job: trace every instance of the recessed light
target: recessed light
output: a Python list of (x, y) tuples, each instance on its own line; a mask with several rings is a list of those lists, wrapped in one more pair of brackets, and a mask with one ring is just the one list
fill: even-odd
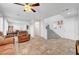
[(69, 11), (67, 14), (71, 14)]

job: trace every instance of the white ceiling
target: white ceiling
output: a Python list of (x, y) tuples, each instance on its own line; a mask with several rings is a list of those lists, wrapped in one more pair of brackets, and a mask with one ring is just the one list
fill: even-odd
[(10, 17), (15, 20), (21, 20), (28, 21), (32, 21), (34, 19), (43, 19), (56, 15), (64, 12), (66, 8), (67, 9), (72, 10), (77, 8), (79, 5), (79, 4), (75, 3), (62, 3), (64, 4), (60, 3), (40, 3), (40, 6), (36, 8), (33, 8), (38, 11), (36, 13), (30, 12), (25, 12), (23, 11), (23, 7), (12, 3), (0, 3), (0, 10), (1, 14), (5, 15), (6, 16)]

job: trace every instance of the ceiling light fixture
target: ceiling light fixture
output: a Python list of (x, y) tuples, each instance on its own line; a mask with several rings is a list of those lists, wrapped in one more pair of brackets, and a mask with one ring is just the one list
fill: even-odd
[(29, 4), (25, 4), (24, 9), (24, 11), (29, 12), (33, 10), (31, 10), (32, 8)]
[(17, 3), (13, 3), (19, 5), (20, 5), (24, 7), (24, 9), (25, 13), (27, 11), (28, 12), (33, 11), (31, 12), (35, 12), (37, 11), (33, 8), (41, 5), (38, 3), (32, 3), (34, 4), (30, 3), (24, 3), (26, 4)]

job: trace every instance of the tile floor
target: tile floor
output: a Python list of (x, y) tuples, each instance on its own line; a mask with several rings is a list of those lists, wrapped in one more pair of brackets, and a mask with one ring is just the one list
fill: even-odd
[(63, 38), (59, 39), (51, 39), (47, 40), (43, 38), (39, 37), (35, 37), (37, 38), (32, 38), (31, 40), (27, 42), (21, 43), (15, 45), (11, 44), (5, 45), (6, 46), (3, 50), (3, 46), (1, 47), (0, 45), (0, 54), (3, 55), (17, 55), (15, 54), (24, 55), (75, 55), (76, 54), (75, 47), (75, 41), (73, 40)]

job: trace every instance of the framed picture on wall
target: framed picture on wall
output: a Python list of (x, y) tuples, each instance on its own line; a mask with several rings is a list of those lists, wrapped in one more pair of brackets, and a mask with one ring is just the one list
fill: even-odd
[(8, 26), (8, 31), (9, 33), (13, 32), (13, 26)]

